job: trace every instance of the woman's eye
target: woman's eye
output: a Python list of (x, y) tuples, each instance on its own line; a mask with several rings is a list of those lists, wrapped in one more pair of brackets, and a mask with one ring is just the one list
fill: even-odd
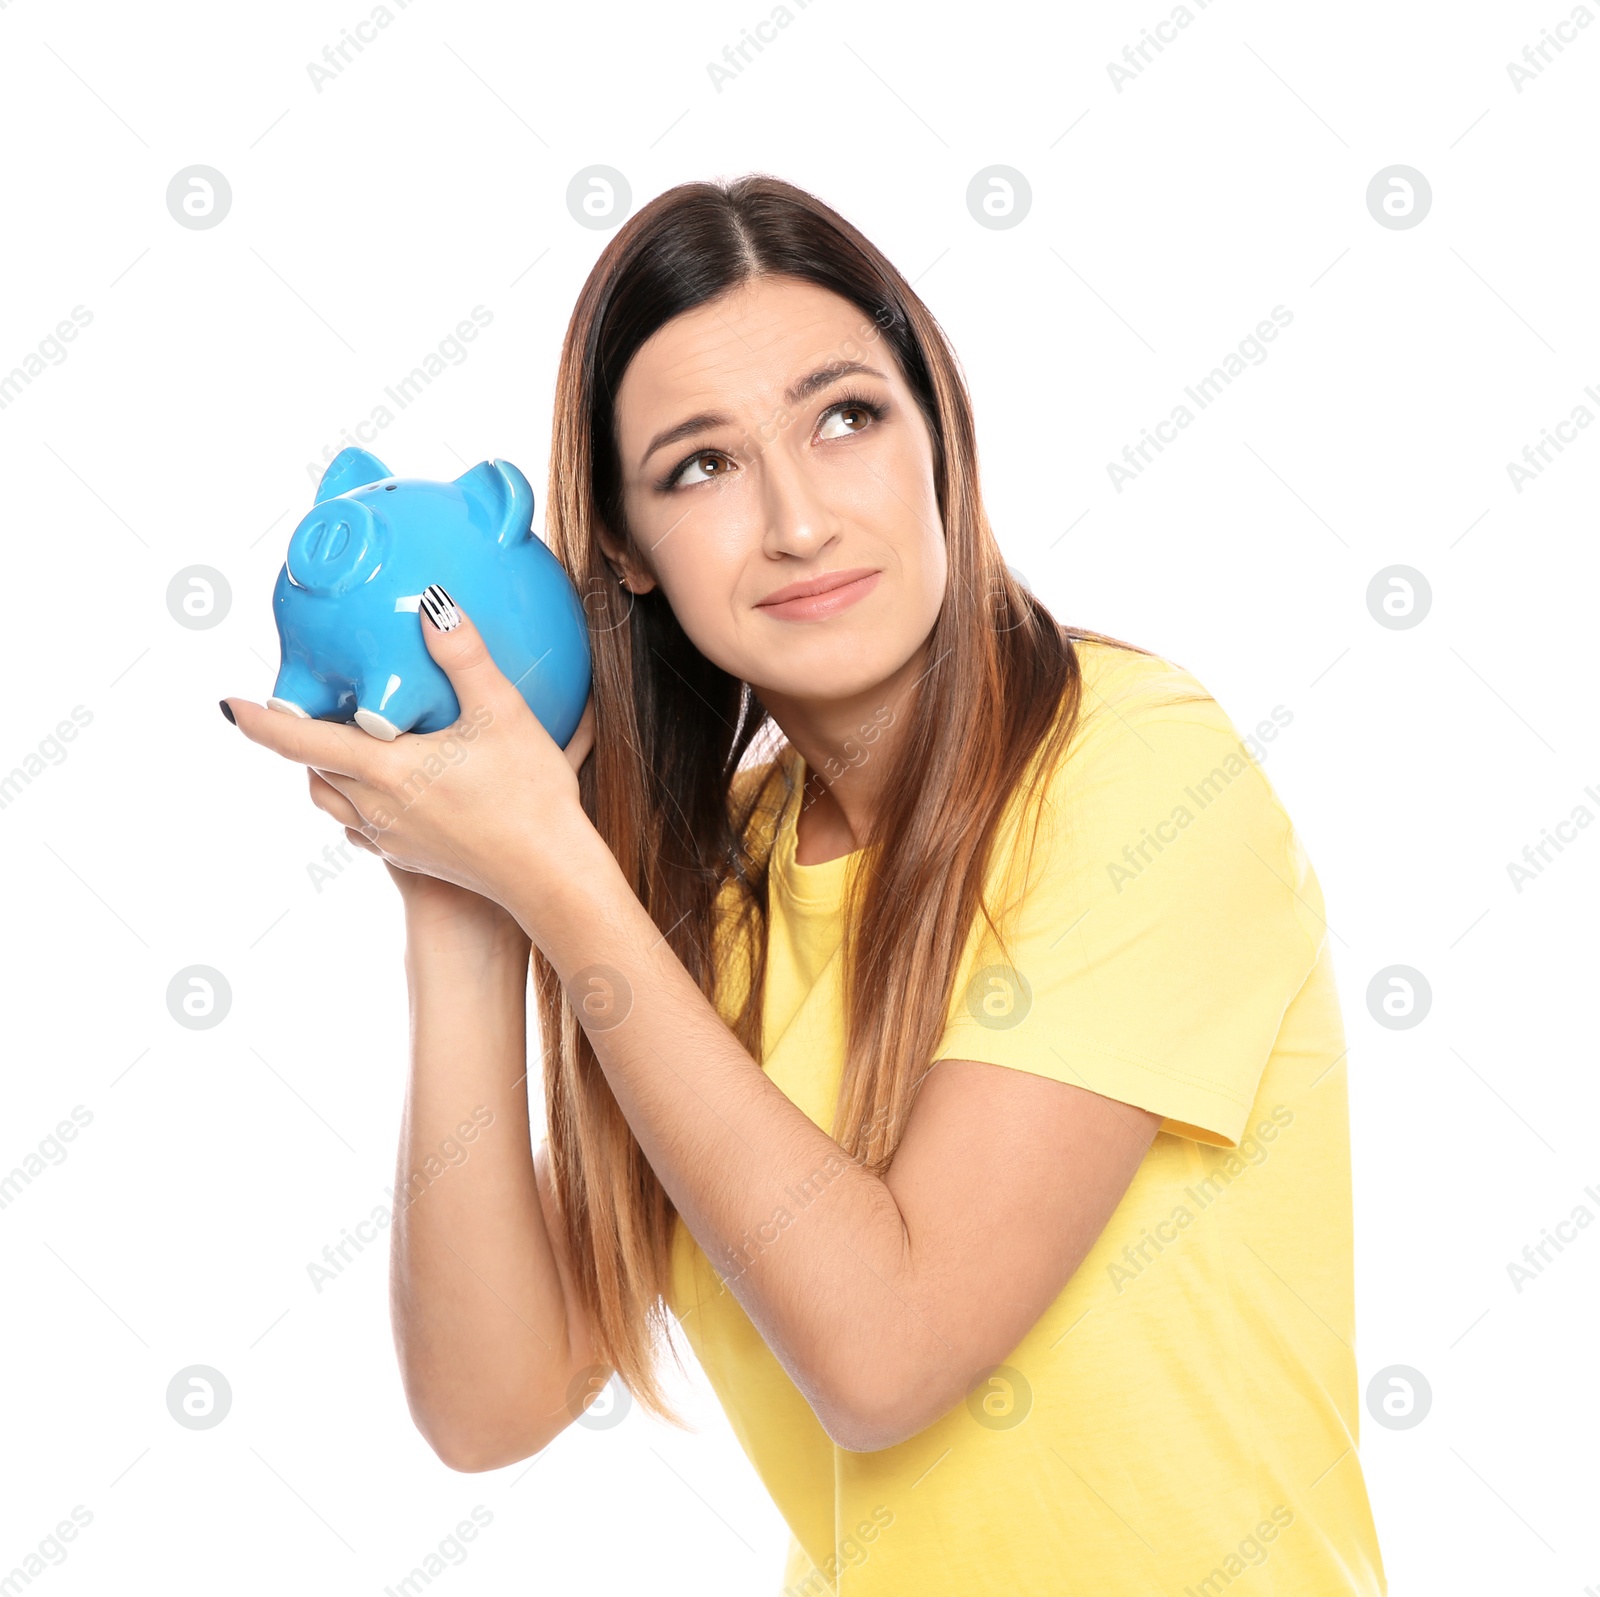
[[(819, 436), (828, 439), (858, 434), (883, 417), (884, 408), (867, 400), (840, 400), (824, 413), (819, 424)], [(657, 485), (659, 489), (668, 491), (687, 486), (692, 486), (729, 475), (733, 463), (721, 452), (708, 450), (691, 457), (669, 478), (662, 479)], [(707, 470), (707, 462), (715, 462), (715, 469)], [(830, 431), (835, 423), (842, 424)]]
[(725, 475), (725, 471), (721, 470), (697, 477), (685, 475), (692, 470), (700, 468), (705, 461), (722, 462), (724, 457), (713, 452), (706, 452), (692, 458), (686, 462), (675, 480), (675, 485), (688, 485), (709, 480), (714, 476)]
[[(874, 419), (868, 407), (859, 403), (843, 403), (834, 409), (823, 418), (821, 435), (825, 437), (845, 436), (865, 430), (866, 426)], [(831, 424), (853, 414), (857, 419), (855, 426), (846, 426), (840, 431), (830, 433), (826, 430)]]

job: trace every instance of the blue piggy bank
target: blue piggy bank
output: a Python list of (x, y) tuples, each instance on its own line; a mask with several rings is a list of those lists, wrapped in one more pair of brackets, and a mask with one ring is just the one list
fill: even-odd
[(442, 730), (457, 721), (461, 709), (449, 679), (428, 653), (418, 613), (421, 594), (430, 583), (441, 584), (477, 626), (493, 659), (559, 747), (568, 744), (588, 700), (591, 665), (585, 611), (570, 578), (547, 546), (531, 532), (534, 494), (522, 472), (508, 461), (483, 461), (452, 482), (395, 478), (371, 453), (351, 446), (335, 457), (321, 479), (313, 508), (294, 529), (272, 599), (282, 660), (268, 706), (305, 717), (354, 722), (379, 739)]

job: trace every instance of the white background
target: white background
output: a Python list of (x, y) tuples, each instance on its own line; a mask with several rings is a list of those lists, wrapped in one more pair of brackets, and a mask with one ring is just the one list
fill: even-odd
[[(1265, 765), (1322, 879), (1349, 1034), (1360, 1377), (1400, 1364), (1426, 1376), (1433, 1405), (1421, 1425), (1389, 1430), (1363, 1411), (1361, 1450), (1393, 1592), (1571, 1592), (1600, 1584), (1593, 1511), (1598, 1234), (1589, 1227), (1519, 1292), (1506, 1266), (1579, 1206), (1600, 1215), (1594, 1043), (1586, 1009), (1600, 834), (1584, 829), (1519, 893), (1506, 867), (1600, 789), (1591, 668), (1599, 427), (1584, 430), (1519, 492), (1506, 467), (1600, 388), (1593, 259), (1600, 27), (1588, 26), (1519, 91), (1507, 69), (1567, 5), (1299, 8), (1216, 0), (1119, 91), (1106, 66), (1171, 11), (1163, 1), (1053, 10), (997, 3), (939, 21), (922, 7), (815, 0), (719, 90), (707, 66), (771, 13), (765, 5), (538, 7), (415, 0), (320, 89), (307, 68), (370, 12), (351, 4), (92, 6), (12, 0), (0, 7), (0, 377), (82, 305), (93, 321), (0, 410), (6, 661), (0, 773), (21, 763), (80, 704), (93, 719), (0, 813), (7, 935), (0, 1176), (81, 1104), (93, 1122), (1, 1211), (0, 1576), (81, 1503), (94, 1520), (29, 1591), (382, 1592), (481, 1504), (494, 1520), (438, 1583), (447, 1593), (578, 1590), (775, 1593), (787, 1533), (701, 1379), (672, 1389), (700, 1430), (680, 1435), (633, 1411), (612, 1430), (572, 1428), (535, 1461), (477, 1477), (446, 1470), (409, 1422), (390, 1338), (382, 1242), (317, 1294), (306, 1270), (391, 1184), (408, 1040), (399, 899), (367, 855), (317, 891), (306, 869), (340, 833), (306, 798), (304, 773), (249, 743), (217, 713), (222, 694), (264, 700), (278, 664), (269, 593), (324, 452), (479, 304), (493, 322), (372, 447), (400, 475), (451, 477), (496, 454), (522, 465), (543, 501), (554, 363), (574, 297), (607, 235), (573, 221), (568, 181), (596, 163), (625, 173), (636, 206), (676, 182), (763, 169), (809, 187), (880, 243), (947, 327), (971, 380), (987, 501), (1007, 558), (1063, 619), (1128, 637), (1189, 667), (1245, 731), (1281, 705), (1293, 715)], [(1279, 304), (1293, 323), (1137, 480), (1116, 489), (1107, 468)], [(223, 1371), (234, 1396), (224, 1424), (192, 1432), (167, 1414), (167, 1382), (192, 1363)], [(168, 982), (195, 963), (224, 972), (233, 998), (222, 1025), (190, 1031), (167, 1013)], [(1393, 1031), (1368, 1014), (1367, 982), (1393, 963), (1424, 973), (1433, 1004), (1421, 1025)], [(180, 227), (165, 204), (173, 174), (200, 163), (227, 176), (232, 209), (213, 229)], [(1365, 199), (1373, 174), (1400, 163), (1427, 177), (1433, 205), (1414, 228), (1380, 226)], [(1027, 177), (1032, 208), (1016, 227), (981, 227), (965, 202), (972, 176), (999, 164)], [(1391, 564), (1423, 572), (1433, 603), (1419, 626), (1389, 629), (1368, 611), (1368, 583)], [(220, 624), (192, 630), (169, 614), (168, 584), (193, 564), (222, 572), (232, 599)]]

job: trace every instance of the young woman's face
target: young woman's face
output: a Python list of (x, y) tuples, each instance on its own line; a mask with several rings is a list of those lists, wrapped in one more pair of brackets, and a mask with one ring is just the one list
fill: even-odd
[[(947, 569), (928, 430), (887, 343), (870, 317), (842, 297), (797, 279), (760, 277), (668, 322), (641, 347), (626, 370), (615, 408), (628, 523), (651, 569), (631, 572), (630, 585), (640, 593), (658, 584), (689, 639), (714, 663), (755, 687), (769, 708), (858, 698), (918, 662), (943, 598)], [(773, 603), (784, 588), (842, 575), (862, 579), (798, 604)]]

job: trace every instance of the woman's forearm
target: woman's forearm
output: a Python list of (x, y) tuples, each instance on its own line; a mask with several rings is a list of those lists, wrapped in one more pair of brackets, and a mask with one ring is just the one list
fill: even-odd
[(585, 819), (572, 823), (560, 883), (516, 878), (503, 901), (553, 964), (586, 1028), (619, 1106), (686, 1225), (827, 1428), (840, 1439), (895, 1401), (894, 1372), (936, 1360), (945, 1343), (920, 1310), (904, 1222), (887, 1184), (855, 1162), (763, 1073), (698, 988), (633, 893), (605, 843)]
[(560, 1423), (561, 1384), (568, 1362), (562, 1286), (539, 1202), (531, 1153), (526, 1082), (526, 993), (528, 944), (513, 925), (510, 936), (482, 934), (411, 912), (407, 918), (406, 968), (410, 998), (411, 1066), (399, 1145), (391, 1263), (391, 1317), (404, 1385), (417, 1426), (444, 1460), (462, 1470), (491, 1467), (531, 1454)]

